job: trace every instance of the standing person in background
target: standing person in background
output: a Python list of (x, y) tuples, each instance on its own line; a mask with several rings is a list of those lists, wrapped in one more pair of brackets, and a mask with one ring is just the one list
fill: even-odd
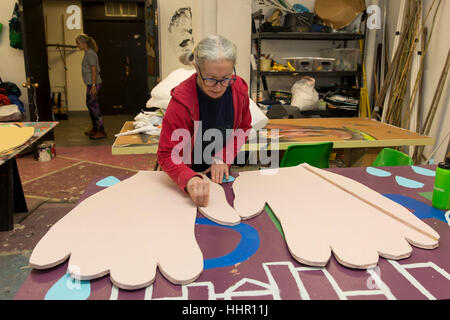
[(86, 98), (86, 103), (92, 123), (92, 129), (84, 133), (92, 139), (100, 139), (106, 137), (103, 121), (99, 105), (98, 94), (101, 88), (102, 81), (100, 75), (100, 67), (98, 57), (97, 55), (98, 49), (97, 45), (94, 39), (85, 34), (80, 34), (76, 39), (76, 43), (79, 49), (85, 52), (82, 64), (82, 78), (87, 87)]

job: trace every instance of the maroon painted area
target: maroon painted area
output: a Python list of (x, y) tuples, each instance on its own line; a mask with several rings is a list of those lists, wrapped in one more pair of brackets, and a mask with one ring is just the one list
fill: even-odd
[[(331, 300), (338, 299), (338, 296), (333, 288), (331, 284), (328, 280), (324, 275), (322, 271), (317, 270), (313, 271), (304, 271), (300, 273), (301, 279), (309, 295), (312, 300)], [(291, 286), (293, 291), (297, 287), (291, 279)], [(285, 298), (288, 299), (293, 299), (294, 295), (292, 294)], [(296, 296), (300, 296), (299, 292)], [(283, 282), (283, 279), (278, 280)]]
[(68, 263), (67, 262), (57, 266), (49, 269), (43, 270), (39, 270), (33, 269), (24, 284), (19, 290), (16, 295), (14, 299), (17, 300), (43, 300), (45, 296), (48, 291), (59, 279), (65, 275), (67, 268)]
[[(272, 286), (282, 299), (301, 299), (300, 290), (293, 276), (298, 275), (310, 299), (318, 300), (329, 299), (338, 299), (337, 292), (321, 270), (310, 270), (308, 266), (303, 265), (292, 258), (282, 237), (267, 214), (265, 211), (258, 216), (245, 222), (257, 230), (260, 238), (260, 246), (257, 252), (247, 260), (235, 265), (219, 268), (204, 270), (196, 282), (210, 283), (213, 287), (212, 295), (221, 295), (244, 278), (260, 282), (252, 283), (248, 282), (234, 288), (234, 292), (250, 291), (244, 295), (232, 299), (256, 299), (261, 300), (274, 298), (270, 293), (257, 296), (253, 295), (251, 291), (262, 291), (266, 289), (260, 283)], [(384, 178), (374, 177), (366, 173), (365, 168), (335, 169), (329, 170), (365, 183), (378, 192), (402, 194), (427, 203), (426, 199), (416, 193), (431, 191), (435, 178), (417, 175), (408, 167), (390, 167), (385, 169), (393, 173), (393, 177)], [(423, 220), (440, 234), (440, 246), (433, 250), (425, 250), (414, 247), (411, 257), (397, 262), (402, 265), (432, 262), (450, 274), (450, 232), (448, 224), (436, 219)], [(236, 232), (225, 228), (197, 225), (195, 231), (196, 238), (202, 251), (207, 259), (227, 253), (236, 246), (239, 236)], [(355, 270), (341, 266), (333, 256), (325, 268), (342, 292), (374, 290), (376, 284), (366, 270)], [(427, 299), (422, 293), (384, 258), (380, 258), (376, 271), (396, 299)], [(50, 270), (40, 271), (33, 270), (18, 293), (15, 299), (42, 299), (46, 291), (65, 273), (67, 263)], [(406, 269), (422, 286), (438, 299), (450, 299), (450, 281), (431, 268)], [(182, 287), (168, 282), (157, 269), (151, 299), (182, 297)], [(111, 283), (108, 275), (100, 279), (91, 282), (91, 299), (109, 299), (111, 294)], [(415, 180), (425, 184), (421, 190), (402, 188), (395, 181), (395, 175)], [(208, 290), (206, 286), (193, 287), (187, 287), (188, 299), (208, 299)], [(119, 290), (118, 299), (144, 299), (145, 289), (134, 291)], [(348, 299), (387, 299), (383, 294), (349, 296)], [(80, 200), (102, 189), (91, 183)], [(232, 203), (233, 193), (230, 188), (231, 182), (224, 185), (228, 201)], [(264, 269), (264, 264), (267, 268), (268, 274)], [(224, 298), (215, 296), (219, 300)]]
[(55, 171), (60, 170), (80, 162), (79, 160), (64, 159), (57, 156), (53, 159), (49, 161), (44, 162), (35, 160), (33, 155), (27, 155), (17, 159), (18, 171), (19, 171), (22, 183), (24, 183), (32, 179), (40, 178), (43, 175), (48, 174)]
[(201, 250), (203, 254), (204, 259), (210, 259), (223, 256), (234, 250), (238, 244), (241, 238), (240, 234), (235, 231), (231, 229), (227, 228), (212, 226), (200, 225), (196, 225), (196, 237)]
[(91, 287), (91, 293), (88, 299), (89, 300), (102, 300), (107, 299), (109, 298), (111, 294), (111, 290), (112, 286), (109, 277), (104, 277), (90, 281)]
[[(432, 192), (435, 178), (434, 177), (426, 176), (415, 173), (411, 167), (407, 166), (401, 166), (395, 167), (381, 167), (380, 169), (390, 172), (392, 175), (389, 177), (378, 177), (371, 175), (366, 172), (366, 168), (336, 168), (328, 169), (328, 171), (336, 173), (361, 182), (366, 186), (378, 192), (386, 194), (398, 194), (408, 196), (425, 203), (431, 205), (431, 202), (417, 193), (422, 192)], [(411, 189), (400, 186), (395, 180), (395, 176), (398, 176), (424, 183), (423, 187), (419, 189)], [(421, 167), (434, 171), (436, 170), (436, 165), (422, 165)]]

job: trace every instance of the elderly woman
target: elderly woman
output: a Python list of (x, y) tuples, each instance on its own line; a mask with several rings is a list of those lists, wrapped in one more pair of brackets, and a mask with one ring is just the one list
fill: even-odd
[(187, 52), (180, 57), (180, 61), (186, 65), (193, 64), (197, 72), (173, 89), (171, 93), (172, 97), (163, 120), (158, 151), (158, 162), (161, 167), (178, 185), (182, 190), (188, 193), (195, 204), (202, 207), (207, 206), (209, 198), (209, 181), (202, 175), (210, 173), (213, 183), (222, 183), (224, 177), (229, 179), (229, 169), (251, 130), (251, 117), (249, 107), (248, 87), (244, 80), (236, 75), (235, 69), (237, 50), (234, 44), (220, 35), (213, 35), (201, 40), (192, 52)]

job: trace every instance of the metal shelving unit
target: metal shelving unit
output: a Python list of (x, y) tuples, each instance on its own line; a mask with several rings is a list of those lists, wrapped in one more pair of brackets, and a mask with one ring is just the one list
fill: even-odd
[(361, 75), (359, 71), (344, 71), (322, 72), (298, 72), (276, 71), (260, 71), (260, 75), (263, 76), (315, 76), (320, 77), (318, 76), (339, 77), (347, 77), (352, 76), (352, 77)]
[(284, 40), (360, 40), (365, 38), (365, 34), (345, 33), (323, 33), (305, 32), (299, 33), (301, 32), (280, 32), (276, 33), (266, 32), (260, 32), (262, 33), (253, 34), (251, 39), (268, 39), (277, 40), (275, 39)]
[[(365, 40), (365, 36), (366, 28), (363, 28), (363, 33), (339, 33), (341, 32), (329, 33), (301, 32), (260, 32), (252, 33), (252, 38), (256, 43), (257, 52), (256, 57), (257, 76), (256, 83), (256, 97), (258, 102), (260, 101), (261, 85), (261, 80), (263, 81), (264, 89), (268, 91), (266, 77), (287, 76), (295, 77), (308, 76), (317, 77), (315, 78), (323, 77), (346, 78), (350, 77), (354, 78), (357, 85), (360, 86), (363, 80), (362, 64), (358, 67), (358, 71), (344, 71), (322, 72), (286, 72), (266, 71), (262, 72), (260, 69), (261, 45), (263, 40), (281, 40), (300, 41), (304, 40), (325, 41), (344, 41), (344, 46), (347, 47), (347, 41), (354, 41)], [(363, 45), (362, 60), (364, 62), (364, 47)]]

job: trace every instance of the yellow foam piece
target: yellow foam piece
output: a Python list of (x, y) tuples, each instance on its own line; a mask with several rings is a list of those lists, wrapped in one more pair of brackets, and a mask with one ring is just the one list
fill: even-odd
[(28, 141), (32, 137), (34, 133), (34, 127), (25, 127), (21, 128), (14, 126), (8, 126), (6, 127), (0, 127), (0, 153), (3, 153), (9, 151), (22, 145)]

